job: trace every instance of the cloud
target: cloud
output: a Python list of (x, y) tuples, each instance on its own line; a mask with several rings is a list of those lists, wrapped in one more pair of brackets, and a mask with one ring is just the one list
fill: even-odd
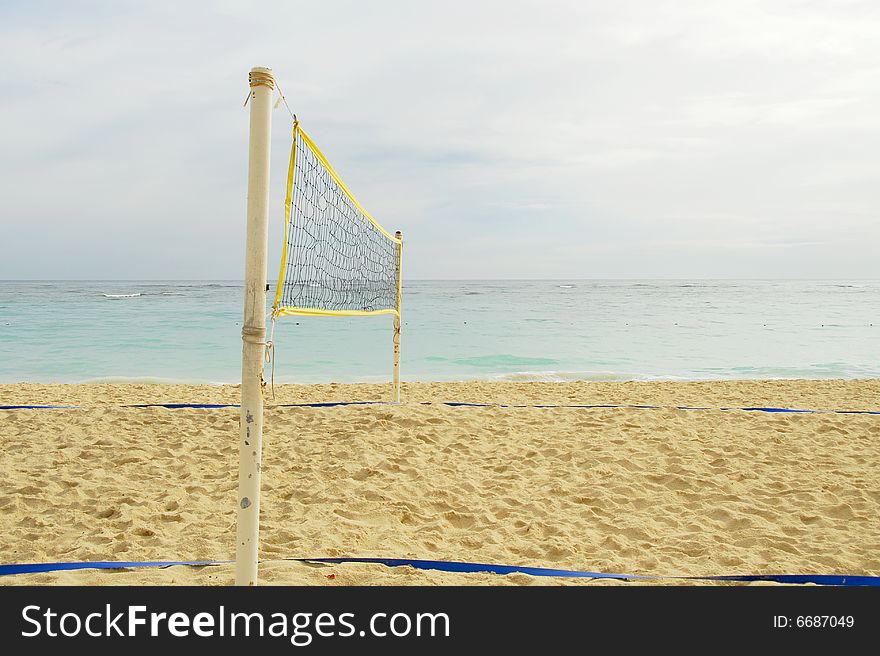
[[(443, 4), (403, 2), (228, 2), (85, 2), (6, 2), (0, 10), (0, 70), (6, 91), (0, 98), (0, 180), (0, 225), (4, 232), (0, 278), (240, 278), (242, 274), (247, 141), (246, 74), (252, 65), (272, 65), (290, 104), (365, 206), (388, 227), (406, 233), (410, 277), (668, 277), (670, 269), (685, 277), (812, 277), (818, 268), (829, 277), (880, 277), (874, 246), (880, 237), (880, 190), (874, 181), (880, 150), (880, 12), (871, 2), (450, 2)], [(274, 113), (270, 258), (278, 257), (290, 121), (283, 107)]]

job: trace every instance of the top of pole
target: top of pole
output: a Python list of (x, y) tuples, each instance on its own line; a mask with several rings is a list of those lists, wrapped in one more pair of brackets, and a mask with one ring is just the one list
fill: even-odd
[(265, 86), (274, 91), (275, 81), (271, 69), (266, 67), (253, 67), (249, 73), (249, 84), (251, 88), (259, 86)]

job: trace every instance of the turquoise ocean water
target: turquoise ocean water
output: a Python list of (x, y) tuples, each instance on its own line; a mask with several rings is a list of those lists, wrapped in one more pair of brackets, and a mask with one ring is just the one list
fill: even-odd
[[(880, 376), (880, 281), (413, 281), (405, 284), (402, 344), (403, 380), (580, 380), (782, 378), (860, 378)], [(0, 382), (166, 381), (223, 383), (240, 380), (242, 289), (237, 281), (41, 281), (33, 282), (0, 282)], [(383, 381), (391, 376), (391, 316), (345, 318), (285, 317), (276, 326), (276, 382)]]

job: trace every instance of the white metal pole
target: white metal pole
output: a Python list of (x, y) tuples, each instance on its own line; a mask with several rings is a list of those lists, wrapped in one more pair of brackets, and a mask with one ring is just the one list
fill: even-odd
[(240, 459), (238, 487), (235, 580), (236, 585), (257, 585), (259, 547), (260, 477), (262, 444), (263, 406), (261, 386), (266, 332), (266, 294), (271, 114), (271, 97), (274, 87), (274, 79), (270, 68), (254, 67), (249, 74), (250, 96), (250, 135), (248, 168), (247, 229), (245, 270), (240, 427)]
[(396, 274), (397, 292), (397, 306), (398, 312), (394, 320), (393, 351), (393, 381), (395, 400), (396, 403), (400, 403), (401, 398), (400, 379), (400, 341), (401, 319), (402, 283), (402, 254), (403, 248), (401, 231), (397, 231), (395, 235), (400, 241), (398, 246)]

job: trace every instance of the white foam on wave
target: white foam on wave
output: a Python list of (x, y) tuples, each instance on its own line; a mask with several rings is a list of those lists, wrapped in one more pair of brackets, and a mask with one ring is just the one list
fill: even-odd
[(121, 294), (109, 294), (103, 293), (105, 294), (101, 294), (106, 298), (113, 299), (138, 297), (142, 295), (141, 293)]

